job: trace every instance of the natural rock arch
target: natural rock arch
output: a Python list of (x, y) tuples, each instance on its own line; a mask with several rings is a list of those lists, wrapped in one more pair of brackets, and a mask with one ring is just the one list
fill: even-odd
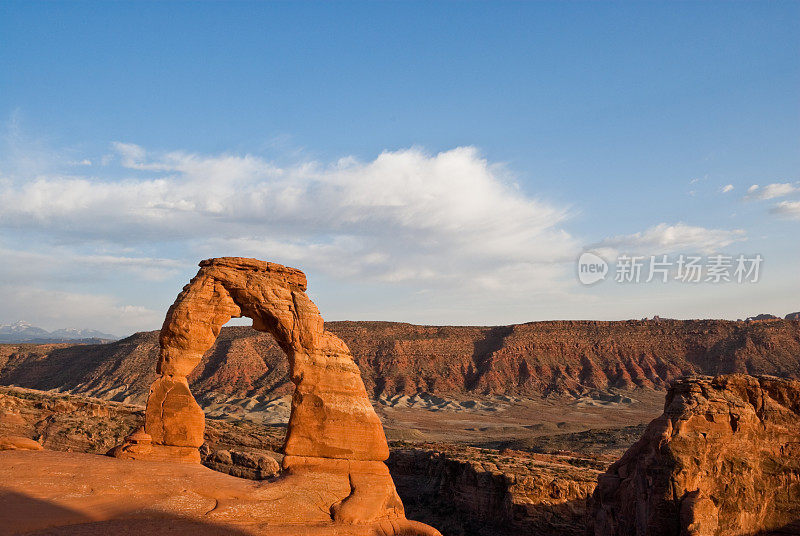
[(223, 325), (232, 318), (244, 316), (252, 318), (255, 330), (270, 332), (288, 357), (290, 377), (295, 386), (285, 446), (285, 455), (383, 461), (388, 457), (388, 449), (381, 424), (369, 400), (358, 369), (346, 345), (336, 336), (324, 330), (324, 322), (317, 308), (305, 293), (307, 286), (305, 275), (299, 270), (268, 262), (239, 258), (219, 258), (202, 261), (197, 276), (185, 287), (167, 313), (161, 332), (158, 371), (162, 376), (153, 384), (147, 407), (146, 429), (155, 444), (197, 448), (202, 444), (202, 425), (196, 426), (202, 412), (196, 404), (184, 405), (190, 395), (185, 378), (200, 362), (204, 353), (213, 345)]
[[(284, 450), (284, 478), (276, 487), (309, 488), (323, 484), (329, 495), (333, 489), (345, 490), (327, 504), (335, 521), (351, 523), (391, 522), (391, 533), (399, 529), (421, 534), (439, 534), (429, 527), (405, 520), (402, 505), (384, 462), (389, 453), (382, 425), (370, 402), (359, 371), (345, 343), (324, 329), (324, 322), (317, 308), (306, 294), (306, 277), (300, 270), (254, 259), (227, 257), (202, 261), (198, 273), (184, 288), (168, 311), (160, 334), (159, 377), (152, 385), (146, 411), (145, 434), (134, 434), (128, 443), (117, 448), (113, 454), (118, 457), (200, 462), (198, 448), (203, 444), (204, 414), (192, 395), (186, 378), (214, 343), (222, 326), (232, 318), (244, 316), (251, 318), (255, 329), (271, 333), (288, 358), (290, 377), (295, 386)], [(333, 478), (335, 483), (317, 478), (320, 473)]]

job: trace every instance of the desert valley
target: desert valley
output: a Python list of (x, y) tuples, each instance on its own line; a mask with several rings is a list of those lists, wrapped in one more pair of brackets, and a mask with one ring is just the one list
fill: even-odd
[[(793, 319), (683, 321), (658, 319), (619, 322), (557, 321), (493, 327), (423, 326), (385, 322), (329, 322), (324, 327), (350, 348), (373, 408), (382, 423), (390, 450), (387, 465), (408, 518), (423, 522), (448, 535), (794, 534), (800, 514), (800, 441), (800, 322)], [(144, 407), (159, 381), (158, 368), (168, 347), (155, 331), (101, 344), (7, 344), (0, 346), (0, 422), (1, 448), (23, 451), (30, 449), (57, 468), (62, 458), (47, 451), (111, 455), (145, 423)], [(243, 479), (273, 483), (287, 478), (287, 430), (295, 387), (285, 353), (272, 334), (246, 327), (223, 327), (187, 377), (188, 385), (207, 418), (198, 457), (207, 468)], [(66, 526), (46, 533), (77, 534), (75, 526), (96, 526), (100, 534), (115, 517), (85, 498), (72, 517), (50, 519), (28, 503), (44, 491), (21, 480), (4, 491), (17, 497), (3, 515), (6, 533), (35, 532), (53, 524)], [(221, 268), (206, 263), (192, 285), (252, 273), (248, 261), (222, 261)], [(182, 519), (237, 534), (259, 518), (232, 520), (192, 511), (179, 511)], [(3, 482), (15, 482), (14, 469), (25, 460), (2, 455)], [(159, 516), (144, 509), (118, 516), (123, 519)], [(176, 301), (198, 308), (198, 297)], [(203, 275), (221, 269), (233, 275)], [(182, 318), (198, 318), (190, 307)], [(246, 314), (237, 309), (219, 318)]]

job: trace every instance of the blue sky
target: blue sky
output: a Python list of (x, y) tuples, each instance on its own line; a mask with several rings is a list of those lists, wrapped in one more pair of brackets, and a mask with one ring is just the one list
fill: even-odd
[[(741, 317), (760, 312), (783, 314), (800, 309), (797, 234), (800, 229), (800, 31), (800, 3), (743, 3), (451, 3), (77, 3), (4, 2), (0, 6), (0, 251), (6, 259), (0, 271), (0, 323), (23, 319), (47, 327), (92, 327), (120, 334), (158, 327), (165, 311), (202, 257), (225, 255), (255, 256), (299, 267), (308, 273), (313, 296), (328, 319), (384, 319), (447, 324), (493, 324), (555, 318)], [(763, 275), (755, 284), (600, 284), (585, 288), (575, 278), (575, 258), (585, 248), (598, 250), (612, 261), (618, 253), (763, 255)]]

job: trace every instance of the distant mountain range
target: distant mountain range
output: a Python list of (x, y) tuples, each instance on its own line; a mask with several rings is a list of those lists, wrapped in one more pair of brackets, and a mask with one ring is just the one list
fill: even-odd
[(71, 328), (52, 331), (48, 331), (24, 321), (19, 321), (13, 324), (0, 325), (0, 343), (24, 343), (29, 342), (34, 343), (76, 341), (89, 341), (96, 342), (100, 340), (116, 340), (120, 338), (117, 336), (90, 329), (79, 329)]

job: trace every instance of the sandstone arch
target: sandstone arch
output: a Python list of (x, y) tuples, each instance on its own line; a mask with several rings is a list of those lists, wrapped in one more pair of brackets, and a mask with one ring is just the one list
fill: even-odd
[(346, 345), (336, 336), (324, 330), (324, 323), (317, 308), (305, 293), (306, 277), (300, 270), (254, 259), (226, 257), (202, 261), (198, 273), (184, 288), (168, 311), (160, 334), (159, 378), (153, 383), (147, 403), (145, 432), (114, 451), (116, 457), (199, 462), (205, 422), (203, 412), (191, 394), (186, 377), (200, 362), (204, 353), (212, 346), (222, 326), (232, 318), (244, 316), (251, 318), (255, 329), (271, 333), (288, 357), (291, 381), (295, 384), (291, 413), (285, 442), (282, 480), (270, 485), (279, 499), (283, 489), (324, 489), (325, 503), (335, 521), (347, 523), (382, 523), (387, 533), (439, 534), (426, 526), (405, 520), (402, 505), (384, 461), (389, 452), (382, 425), (369, 400), (360, 373)]
[(295, 388), (285, 447), (285, 455), (383, 461), (388, 457), (388, 449), (381, 424), (370, 403), (359, 372), (345, 344), (336, 336), (324, 330), (324, 323), (317, 308), (305, 293), (307, 284), (305, 275), (299, 270), (253, 259), (219, 258), (202, 261), (197, 276), (185, 287), (167, 313), (161, 332), (158, 372), (162, 375), (153, 386), (148, 403), (146, 429), (155, 444), (197, 448), (202, 444), (202, 426), (189, 426), (200, 420), (199, 406), (183, 406), (190, 395), (185, 379), (213, 344), (222, 326), (232, 318), (244, 316), (251, 318), (255, 329), (271, 333), (288, 357), (290, 376)]

